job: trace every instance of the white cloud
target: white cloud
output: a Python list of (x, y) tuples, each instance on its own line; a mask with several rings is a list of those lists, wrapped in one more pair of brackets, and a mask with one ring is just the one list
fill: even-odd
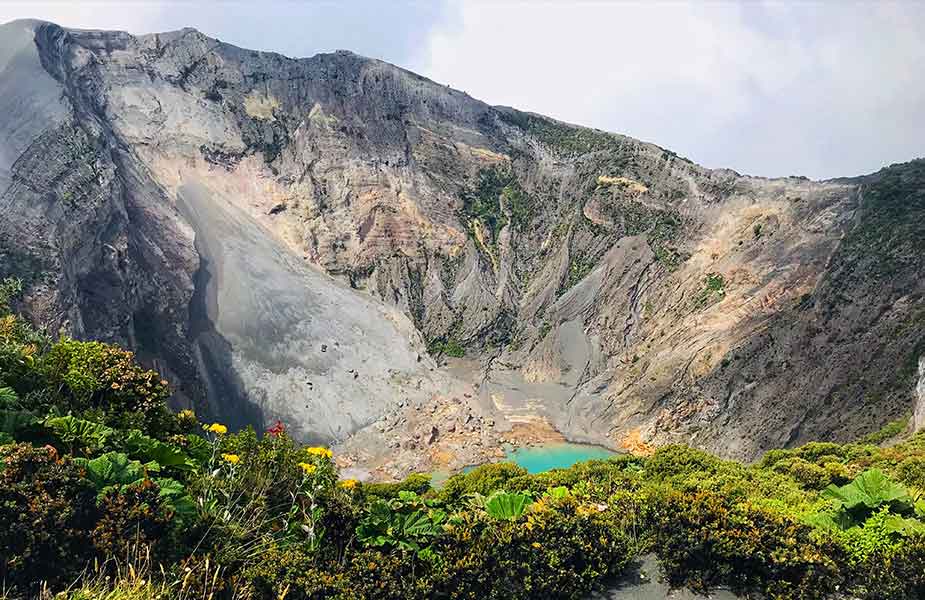
[[(16, 19), (33, 18), (53, 22), (66, 27), (89, 29), (108, 29), (129, 31), (133, 33), (147, 33), (151, 31), (148, 27), (157, 22), (169, 7), (169, 3), (162, 1), (145, 2), (141, 0), (117, 3), (101, 1), (74, 0), (61, 2), (39, 1), (26, 2), (5, 0), (0, 5), (0, 24)], [(178, 4), (173, 6), (174, 10), (179, 10)]]
[(653, 141), (712, 167), (728, 166), (745, 172), (768, 175), (805, 174), (819, 178), (870, 172), (884, 164), (925, 154), (925, 21), (921, 7), (893, 4), (854, 4), (610, 3), (469, 3), (461, 4), (461, 25), (432, 33), (427, 61), (418, 67), (428, 76), (495, 104), (504, 104)]

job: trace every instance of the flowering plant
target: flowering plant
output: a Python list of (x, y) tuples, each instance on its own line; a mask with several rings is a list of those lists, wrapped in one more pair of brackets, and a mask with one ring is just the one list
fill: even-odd
[(266, 433), (274, 437), (278, 437), (284, 433), (285, 433), (285, 426), (278, 419), (275, 424), (267, 429)]

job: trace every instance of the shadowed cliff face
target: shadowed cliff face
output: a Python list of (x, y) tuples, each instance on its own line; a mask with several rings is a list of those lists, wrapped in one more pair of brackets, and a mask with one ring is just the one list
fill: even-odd
[(290, 420), (306, 438), (339, 439), (384, 415), (392, 401), (448, 394), (457, 384), (420, 354), (463, 348), (479, 372), (477, 401), (493, 409), (498, 427), (544, 419), (572, 437), (618, 446), (686, 440), (730, 456), (750, 458), (771, 447), (818, 438), (847, 439), (912, 411), (916, 369), (923, 347), (923, 162), (898, 165), (864, 178), (823, 182), (794, 178), (771, 180), (706, 169), (652, 144), (487, 104), (390, 65), (343, 52), (298, 60), (236, 48), (190, 30), (135, 37), (119, 32), (68, 31), (50, 24), (17, 21), (0, 34), (0, 87), (34, 74), (17, 101), (25, 128), (2, 116), (0, 126), (17, 132), (0, 151), (9, 179), (0, 201), (10, 218), (0, 224), (3, 272), (30, 276), (25, 308), (37, 321), (133, 346), (177, 383), (180, 398), (244, 422)]

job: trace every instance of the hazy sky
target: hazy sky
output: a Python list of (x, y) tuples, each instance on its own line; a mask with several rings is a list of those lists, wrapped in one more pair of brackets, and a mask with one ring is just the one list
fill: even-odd
[(110, 2), (0, 2), (0, 22), (31, 16), (74, 27), (120, 29), (141, 33), (193, 26), (207, 34), (241, 46), (301, 57), (342, 48), (395, 63), (493, 104), (503, 104), (652, 141), (709, 167), (730, 167), (743, 173), (772, 176), (799, 174), (817, 178), (862, 174), (925, 154), (925, 2), (711, 2), (462, 2), (450, 0), (414, 3), (378, 1), (329, 3), (256, 0), (237, 2), (124, 1)]

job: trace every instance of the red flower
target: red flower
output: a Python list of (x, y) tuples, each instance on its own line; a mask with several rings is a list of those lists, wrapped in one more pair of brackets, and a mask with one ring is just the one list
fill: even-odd
[(278, 437), (285, 432), (285, 426), (278, 419), (275, 424), (271, 427), (266, 430), (267, 433), (275, 437)]

